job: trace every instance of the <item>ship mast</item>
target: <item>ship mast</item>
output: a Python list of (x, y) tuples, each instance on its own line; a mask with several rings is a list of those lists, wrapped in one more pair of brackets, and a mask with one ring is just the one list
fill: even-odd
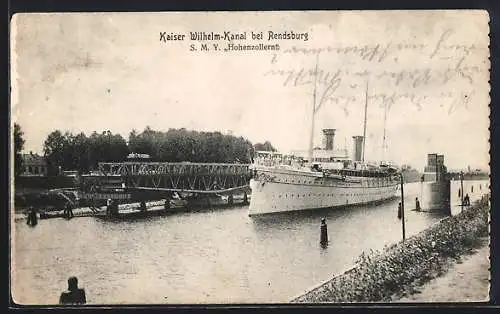
[(367, 118), (367, 114), (368, 96), (368, 79), (366, 82), (365, 101), (364, 121), (363, 139), (362, 162), (366, 161), (365, 160), (365, 152), (366, 136)]
[(385, 104), (384, 109), (384, 124), (383, 135), (382, 152), (382, 161), (385, 161), (386, 145), (386, 130), (387, 112), (387, 104)]
[(317, 79), (318, 73), (319, 53), (317, 56), (317, 60), (314, 75), (316, 76), (315, 77), (313, 96), (312, 112), (311, 119), (311, 126), (310, 137), (308, 155), (310, 165), (313, 161), (313, 151), (314, 131), (315, 121), (316, 103), (316, 99)]

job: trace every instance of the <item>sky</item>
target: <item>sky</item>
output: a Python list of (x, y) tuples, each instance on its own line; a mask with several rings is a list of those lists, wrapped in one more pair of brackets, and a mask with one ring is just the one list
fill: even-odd
[[(12, 122), (19, 123), (24, 133), (26, 151), (42, 153), (44, 139), (55, 129), (76, 133), (109, 130), (127, 137), (132, 128), (141, 132), (147, 125), (156, 130), (180, 128), (202, 131), (219, 131), (245, 137), (254, 143), (268, 140), (281, 151), (308, 149), (310, 136), (312, 109), (315, 104), (314, 145), (322, 145), (322, 128), (336, 128), (335, 147), (352, 149), (352, 136), (363, 134), (364, 108), (367, 114), (365, 155), (368, 160), (390, 160), (398, 164), (410, 164), (422, 171), (428, 152), (444, 154), (447, 168), (489, 168), (489, 86), (488, 15), (483, 11), (373, 11), (318, 12), (258, 12), (16, 14), (11, 23), (11, 52)], [(206, 41), (211, 51), (201, 51), (200, 42), (190, 40), (189, 32), (246, 33), (246, 40)], [(223, 51), (230, 44), (279, 44), (279, 51)], [(307, 39), (269, 39), (269, 31), (276, 33), (308, 34)], [(183, 41), (161, 41), (160, 32), (186, 35)], [(262, 33), (262, 40), (252, 38), (252, 33)], [(190, 52), (192, 44), (198, 50)], [(383, 137), (386, 132), (385, 148)]]

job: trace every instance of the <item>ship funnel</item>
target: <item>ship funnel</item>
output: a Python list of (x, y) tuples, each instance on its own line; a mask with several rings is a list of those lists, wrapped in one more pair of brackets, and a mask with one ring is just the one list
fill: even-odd
[(362, 159), (363, 142), (364, 138), (363, 136), (353, 136), (354, 144), (354, 161), (361, 161)]
[(333, 150), (334, 148), (334, 138), (336, 129), (323, 129), (324, 138), (323, 139), (324, 145), (324, 149), (327, 150)]

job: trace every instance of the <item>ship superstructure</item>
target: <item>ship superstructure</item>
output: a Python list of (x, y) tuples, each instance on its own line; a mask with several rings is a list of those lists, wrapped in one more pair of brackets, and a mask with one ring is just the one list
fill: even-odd
[(353, 136), (354, 147), (353, 158), (349, 158), (346, 150), (334, 150), (335, 129), (323, 129), (324, 148), (318, 149), (313, 148), (314, 115), (317, 110), (313, 110), (310, 143), (308, 151), (285, 154), (274, 152), (257, 152), (252, 165), (253, 177), (250, 182), (252, 194), (249, 210), (249, 215), (254, 215), (279, 212), (314, 209), (340, 207), (351, 205), (364, 204), (386, 200), (396, 196), (400, 180), (400, 174), (397, 168), (387, 164), (372, 164), (365, 162), (364, 150), (366, 134), (366, 116), (368, 97), (366, 97), (363, 136)]
[[(370, 203), (388, 199), (396, 196), (400, 180), (398, 169), (389, 165), (373, 165), (357, 160), (348, 159), (345, 155), (336, 155), (334, 150), (329, 158), (327, 150), (315, 150), (313, 162), (309, 162), (301, 156), (284, 154), (272, 152), (257, 152), (255, 160), (252, 166), (254, 173), (250, 183), (252, 194), (249, 211), (250, 215), (288, 211), (325, 208)], [(355, 141), (360, 141), (361, 137), (356, 137)]]

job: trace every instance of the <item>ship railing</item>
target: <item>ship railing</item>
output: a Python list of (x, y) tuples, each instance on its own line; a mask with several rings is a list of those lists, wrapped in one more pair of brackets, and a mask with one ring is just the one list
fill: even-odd
[(282, 166), (295, 167), (293, 168), (303, 167), (303, 163), (297, 161), (289, 160), (269, 159), (257, 159), (254, 161), (254, 165), (264, 166), (271, 167)]

